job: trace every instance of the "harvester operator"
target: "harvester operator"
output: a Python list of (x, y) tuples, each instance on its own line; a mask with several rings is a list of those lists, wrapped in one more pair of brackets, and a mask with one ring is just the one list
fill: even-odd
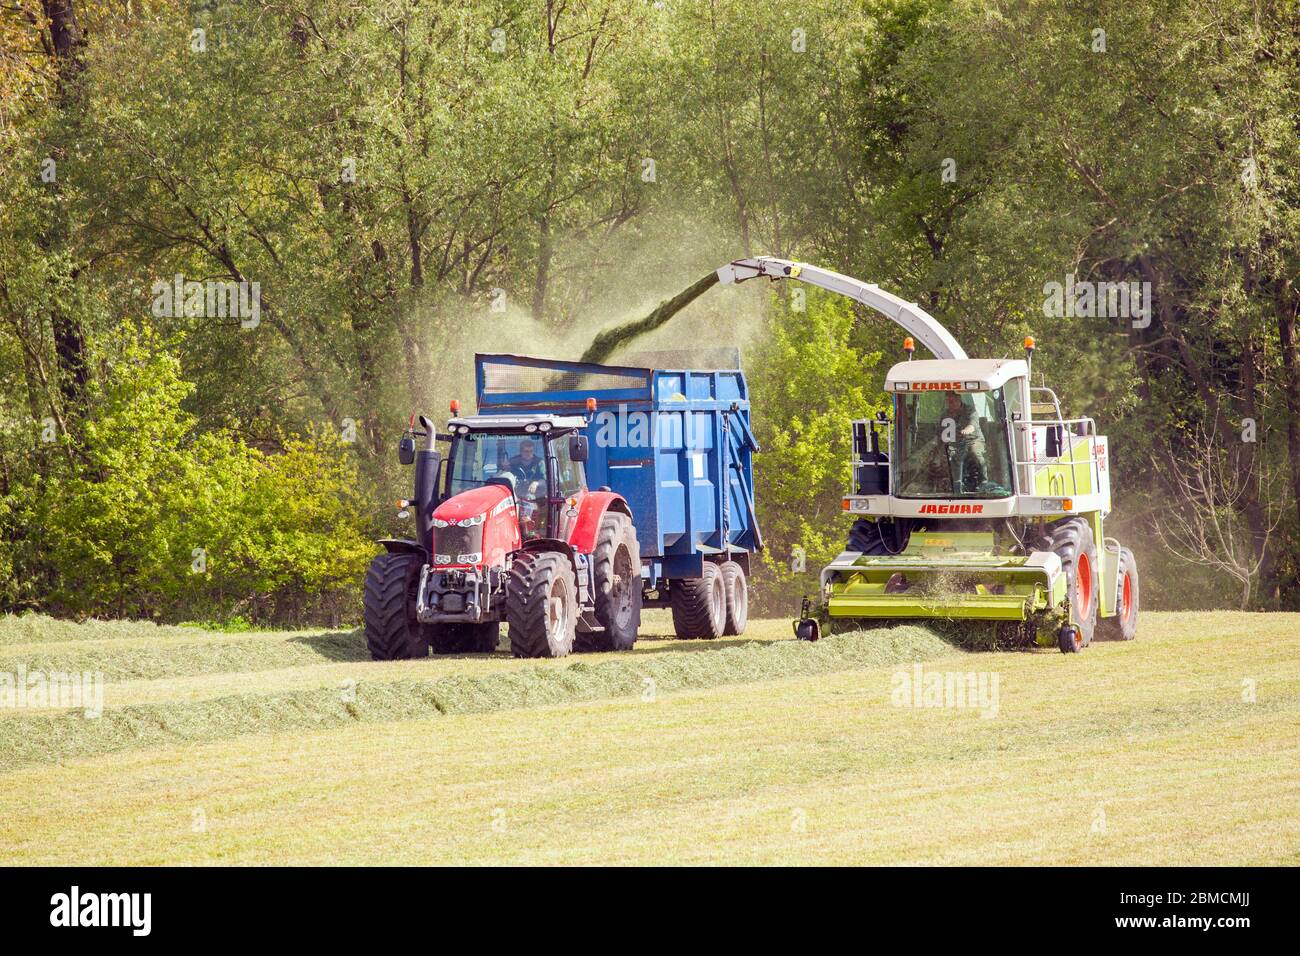
[(986, 448), (984, 438), (973, 401), (954, 391), (945, 391), (945, 417), (939, 424), (940, 442), (950, 446), (948, 457), (953, 489), (963, 492), (975, 491), (986, 479)]

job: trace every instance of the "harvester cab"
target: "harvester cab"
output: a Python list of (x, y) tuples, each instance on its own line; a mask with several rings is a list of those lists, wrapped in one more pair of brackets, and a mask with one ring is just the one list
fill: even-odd
[[(885, 378), (890, 410), (852, 423), (853, 485), (842, 506), (855, 519), (844, 551), (821, 572), (821, 612), (795, 621), (796, 637), (816, 640), (823, 626), (843, 626), (853, 621), (958, 620), (991, 629), (997, 642), (1006, 645), (1057, 644), (1065, 652), (1077, 652), (1097, 637), (1126, 640), (1136, 636), (1138, 573), (1132, 552), (1104, 534), (1104, 522), (1111, 509), (1108, 444), (1089, 417), (1066, 419), (1054, 391), (1030, 384), (1034, 340), (1025, 339), (1025, 359), (971, 359), (934, 316), (876, 286), (817, 267), (766, 257), (734, 261), (717, 272), (724, 284), (760, 277), (798, 280), (844, 295), (882, 313), (908, 331), (907, 360), (894, 365)], [(937, 358), (913, 361), (914, 336)]]

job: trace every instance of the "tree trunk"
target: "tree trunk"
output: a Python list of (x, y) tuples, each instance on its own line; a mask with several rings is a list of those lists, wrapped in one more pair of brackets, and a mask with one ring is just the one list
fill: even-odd
[(1300, 355), (1297, 350), (1297, 313), (1300, 309), (1300, 295), (1296, 295), (1293, 283), (1289, 280), (1281, 284), (1276, 302), (1278, 314), (1282, 388), (1287, 415), (1288, 456), (1294, 501), (1298, 523), (1300, 523)]
[[(55, 161), (55, 179), (51, 186), (56, 192), (61, 188), (58, 167), (67, 151), (63, 140), (78, 124), (83, 104), (76, 82), (84, 67), (82, 56), (84, 37), (77, 18), (73, 0), (43, 0), (43, 8), (48, 20), (58, 79), (59, 107), (63, 122), (56, 126), (56, 132), (49, 143), (50, 155)], [(77, 318), (55, 301), (50, 317), (58, 369), (58, 386), (66, 417), (71, 418), (83, 403), (87, 381), (84, 333)], [(68, 229), (60, 202), (46, 227), (41, 245), (53, 254), (66, 245)]]

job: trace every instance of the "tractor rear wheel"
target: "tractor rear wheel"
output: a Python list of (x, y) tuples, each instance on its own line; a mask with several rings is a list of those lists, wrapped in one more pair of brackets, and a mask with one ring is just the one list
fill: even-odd
[[(1075, 625), (1074, 650), (1078, 651), (1090, 644), (1096, 630), (1099, 592), (1095, 544), (1090, 523), (1082, 517), (1068, 519), (1054, 525), (1050, 530), (1049, 549), (1059, 556), (1067, 582), (1068, 601), (1072, 610), (1071, 623)], [(1067, 651), (1062, 641), (1062, 650)]]
[(499, 638), (499, 623), (492, 622), (483, 624), (451, 624), (433, 625), (431, 641), (434, 654), (441, 655), (459, 653), (490, 653), (496, 650)]
[(1139, 607), (1139, 581), (1135, 558), (1129, 549), (1121, 547), (1118, 562), (1118, 578), (1116, 614), (1112, 617), (1100, 618), (1097, 639), (1106, 640), (1131, 641), (1136, 635)]
[(373, 659), (378, 661), (399, 660), (428, 657), (430, 631), (417, 621), (415, 609), (421, 563), (420, 555), (412, 553), (383, 553), (372, 560), (365, 579), (363, 603), (365, 632), (368, 649)]
[(701, 577), (671, 580), (670, 597), (675, 634), (680, 639), (696, 638), (715, 639), (724, 633), (726, 621), (726, 587), (724, 579), (717, 564), (705, 561)]
[(596, 640), (597, 646), (610, 650), (629, 650), (634, 646), (639, 628), (642, 592), (641, 564), (637, 539), (632, 521), (626, 514), (610, 512), (603, 517), (593, 554), (594, 598), (594, 614), (605, 630)]
[(724, 635), (743, 635), (747, 623), (748, 603), (748, 592), (747, 579), (743, 567), (736, 561), (727, 561), (720, 566), (726, 589), (726, 601)]
[(576, 580), (572, 566), (566, 554), (551, 552), (523, 552), (517, 556), (510, 569), (507, 582), (506, 613), (512, 653), (517, 657), (564, 657), (573, 650), (578, 613)]

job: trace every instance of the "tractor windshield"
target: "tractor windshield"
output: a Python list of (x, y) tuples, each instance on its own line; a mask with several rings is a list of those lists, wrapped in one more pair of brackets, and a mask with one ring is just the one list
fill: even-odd
[(1001, 388), (985, 392), (929, 391), (897, 394), (896, 427), (895, 494), (902, 497), (981, 498), (1007, 497), (1012, 493), (1004, 400)]
[(504, 478), (510, 481), (520, 508), (520, 524), (526, 537), (545, 533), (548, 499), (545, 453), (542, 436), (538, 435), (489, 432), (472, 432), (466, 435), (458, 435), (453, 445), (448, 475), (448, 495), (453, 496), (485, 484), (493, 478)]
[(545, 487), (546, 472), (543, 445), (541, 436), (498, 433), (472, 433), (457, 438), (450, 467), (448, 492), (451, 496), (482, 485), (490, 479), (500, 477), (510, 478), (521, 497), (526, 490), (525, 485), (539, 480)]

